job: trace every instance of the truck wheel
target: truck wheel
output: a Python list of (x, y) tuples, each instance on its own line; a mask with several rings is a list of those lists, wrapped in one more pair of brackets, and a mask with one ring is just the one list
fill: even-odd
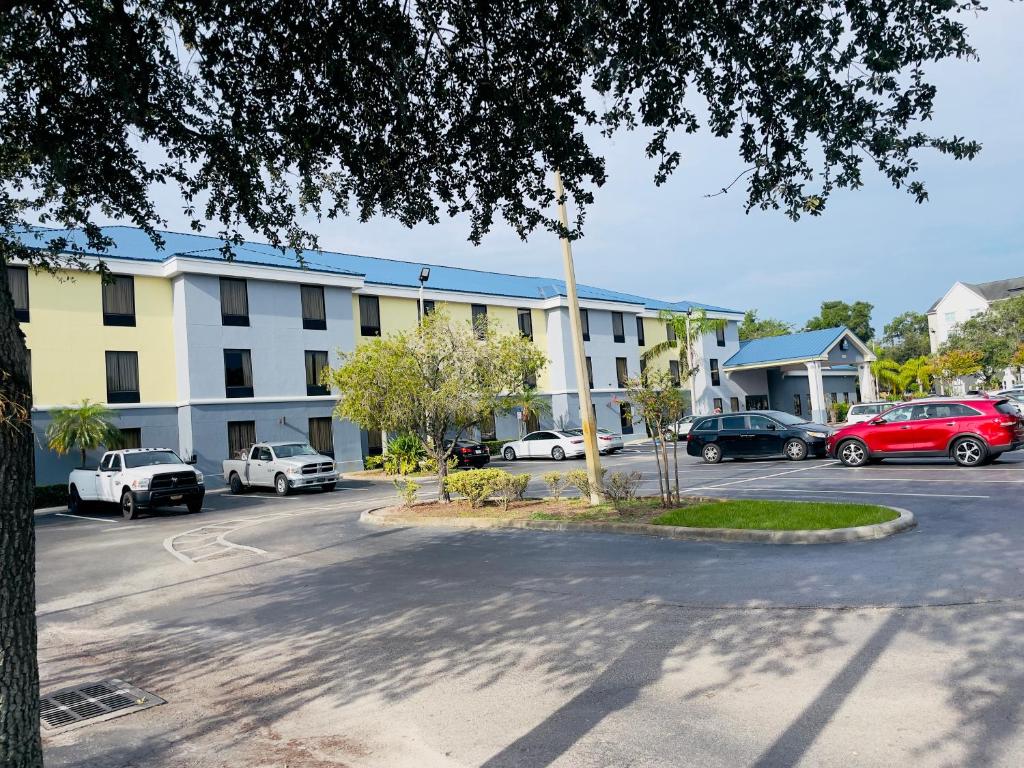
[(322, 486), (322, 490), (325, 492), (330, 492), (334, 491), (336, 487), (336, 483), (332, 482), (331, 483), (327, 483)]
[(137, 518), (139, 511), (133, 493), (129, 490), (125, 490), (122, 495), (121, 500), (121, 508), (123, 517), (128, 520), (133, 520)]
[(195, 514), (200, 512), (203, 504), (203, 498), (199, 497), (188, 499), (186, 503), (189, 514)]
[(235, 495), (243, 493), (245, 489), (245, 487), (241, 481), (239, 475), (233, 471), (229, 478), (229, 485), (231, 493)]
[(77, 514), (81, 512), (83, 507), (83, 503), (78, 492), (76, 487), (72, 486), (69, 492), (68, 504), (67, 506), (69, 514)]
[(290, 493), (290, 489), (287, 478), (283, 473), (279, 473), (275, 479), (275, 490), (278, 496), (286, 496)]

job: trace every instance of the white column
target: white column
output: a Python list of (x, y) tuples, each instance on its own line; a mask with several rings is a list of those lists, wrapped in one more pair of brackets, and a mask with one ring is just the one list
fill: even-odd
[(811, 416), (812, 421), (824, 424), (827, 420), (827, 413), (822, 376), (822, 371), (820, 362), (815, 361), (805, 363), (807, 369), (812, 411)]
[(872, 402), (878, 399), (874, 378), (869, 363), (859, 363), (858, 368), (861, 398), (863, 402)]

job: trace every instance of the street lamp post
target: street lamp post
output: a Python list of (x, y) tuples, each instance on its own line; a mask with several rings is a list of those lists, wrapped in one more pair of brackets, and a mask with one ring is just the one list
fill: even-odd
[(430, 272), (430, 268), (425, 266), (421, 268), (419, 279), (419, 292), (418, 296), (419, 312), (419, 318), (421, 325), (425, 316), (424, 309), (424, 304), (423, 293), (425, 283), (429, 280)]
[[(582, 428), (591, 504), (601, 504), (604, 499), (601, 483), (601, 469), (596, 434), (596, 428), (590, 390), (586, 385), (587, 381), (585, 354), (583, 343), (579, 303), (570, 241), (565, 237), (561, 238), (570, 326), (577, 385), (579, 396)], [(564, 228), (568, 231), (568, 217), (565, 202), (565, 194), (559, 170), (554, 170), (554, 184), (560, 221)]]

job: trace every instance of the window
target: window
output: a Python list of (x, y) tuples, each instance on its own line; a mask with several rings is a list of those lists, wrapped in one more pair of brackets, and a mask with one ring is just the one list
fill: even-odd
[(848, 339), (844, 336), (840, 341), (838, 346), (840, 351), (848, 351), (849, 347), (849, 343)]
[(711, 418), (709, 419), (705, 419), (695, 423), (692, 427), (691, 431), (720, 431), (720, 419), (716, 418)]
[(381, 326), (379, 302), (379, 298), (375, 296), (359, 295), (359, 302), (360, 326), (362, 336), (381, 336)]
[(496, 440), (496, 421), (494, 411), (493, 410), (485, 414), (479, 425), (480, 441), (491, 441)]
[(537, 377), (535, 372), (532, 372), (525, 375), (523, 379), (524, 389), (535, 389), (537, 386)]
[(247, 293), (247, 283), (245, 279), (220, 278), (221, 307), (222, 315), (222, 324), (226, 326), (249, 326), (249, 313)]
[(250, 448), (256, 441), (255, 421), (229, 421), (227, 425), (228, 445), (228, 455), (233, 458), (244, 459), (248, 453)]
[(616, 357), (616, 374), (617, 386), (621, 388), (625, 388), (628, 378), (627, 359), (623, 357)]
[(730, 410), (733, 412), (737, 412), (740, 410), (739, 397), (730, 397)]
[(478, 338), (483, 338), (487, 323), (487, 309), (486, 305), (476, 304), (471, 304), (472, 323)]
[[(434, 313), (436, 305), (434, 300), (424, 299), (422, 309), (424, 317), (430, 315)], [(418, 309), (419, 312), (419, 306)]]
[(308, 423), (309, 427), (308, 434), (310, 446), (318, 453), (327, 456), (334, 457), (334, 446), (332, 425), (332, 421), (331, 417), (310, 417)]
[(718, 359), (713, 358), (709, 359), (710, 367), (711, 386), (720, 386), (721, 382), (720, 377), (719, 363)]
[(381, 430), (367, 430), (367, 456), (382, 455), (383, 453), (383, 436)]
[(21, 323), (28, 323), (30, 318), (29, 302), (28, 268), (19, 266), (6, 266), (6, 275), (9, 289), (13, 299), (16, 320)]
[(111, 471), (112, 467), (112, 463), (114, 458), (116, 454), (108, 453), (103, 457), (99, 466), (100, 471)]
[(612, 312), (612, 320), (613, 342), (616, 343), (625, 343), (624, 322), (623, 313), (619, 312)]
[(944, 314), (944, 319), (946, 323), (955, 323), (956, 318), (956, 314), (954, 310), (954, 312), (948, 312)]
[(303, 328), (309, 330), (327, 330), (324, 290), (323, 286), (300, 285), (300, 291)]
[(759, 431), (769, 431), (774, 428), (774, 422), (766, 417), (757, 415), (751, 415), (747, 417), (749, 429)]
[(726, 416), (721, 419), (721, 430), (742, 430), (746, 429), (746, 420), (744, 416)]
[(982, 415), (977, 411), (961, 404), (953, 403), (938, 403), (940, 404), (922, 405), (914, 406), (914, 410), (912, 416), (913, 420), (924, 419), (948, 419), (968, 417), (974, 417)]
[(130, 276), (113, 276), (111, 282), (103, 283), (102, 290), (103, 324), (107, 326), (135, 326), (134, 278)]
[(320, 377), (323, 370), (328, 367), (328, 353), (325, 351), (311, 351), (307, 350), (305, 353), (305, 370), (306, 388), (307, 396), (325, 395), (329, 394), (328, 387), (321, 383)]
[(591, 357), (587, 356), (586, 359), (586, 367), (589, 390), (594, 388), (594, 380), (592, 366), (592, 361)]
[(645, 346), (645, 336), (643, 320), (641, 316), (637, 315), (636, 318), (638, 346)]
[(850, 393), (848, 392), (844, 392), (843, 395), (843, 402), (847, 404), (851, 403), (850, 402)]
[(897, 422), (910, 421), (913, 417), (913, 406), (904, 406), (902, 407), (894, 408), (884, 415), (885, 422)]
[(532, 342), (533, 340), (532, 315), (530, 309), (525, 309), (521, 308), (517, 310), (518, 327), (521, 334)]
[(745, 401), (745, 410), (769, 410), (769, 401), (767, 395), (747, 395)]
[(123, 469), (122, 463), (122, 459), (120, 454), (115, 454), (111, 456), (109, 463), (109, 467), (110, 471), (115, 472), (119, 472)]
[(669, 370), (671, 379), (673, 386), (677, 387), (681, 386), (680, 362), (676, 360), (671, 360), (669, 363)]
[(713, 408), (718, 412), (722, 412), (723, 408), (723, 402), (722, 398), (713, 398)]
[(831, 392), (830, 395), (830, 399), (832, 404), (837, 404), (838, 402), (838, 394), (835, 392)]
[(674, 324), (669, 321), (666, 325), (667, 340), (673, 343), (677, 341), (677, 338)]
[(107, 403), (140, 403), (138, 361), (138, 355), (136, 351), (126, 352), (115, 351), (105, 353), (106, 363)]
[(226, 349), (224, 355), (226, 397), (233, 398), (253, 397), (254, 393), (250, 350)]
[(802, 416), (802, 397), (798, 394), (793, 394), (793, 414), (797, 416)]
[(590, 341), (589, 314), (587, 309), (580, 309), (580, 322), (583, 340), (584, 341)]
[(622, 434), (633, 434), (634, 431), (631, 404), (627, 402), (622, 402), (620, 405), (620, 426)]
[(647, 360), (642, 356), (639, 361), (640, 371), (641, 377), (645, 373), (647, 365)]
[(266, 462), (273, 461), (273, 456), (270, 449), (271, 448), (254, 446), (253, 451), (253, 455), (250, 457), (257, 460)]
[(716, 342), (717, 346), (722, 347), (726, 347), (725, 326), (721, 325), (716, 328)]
[(137, 449), (142, 447), (141, 432), (141, 428), (123, 428), (119, 430), (120, 434), (119, 447), (123, 449)]

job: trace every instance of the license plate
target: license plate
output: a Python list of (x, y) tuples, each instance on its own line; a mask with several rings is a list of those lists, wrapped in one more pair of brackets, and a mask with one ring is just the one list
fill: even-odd
[(179, 501), (183, 499), (183, 494), (178, 494), (180, 495), (174, 495), (170, 497), (171, 501)]

